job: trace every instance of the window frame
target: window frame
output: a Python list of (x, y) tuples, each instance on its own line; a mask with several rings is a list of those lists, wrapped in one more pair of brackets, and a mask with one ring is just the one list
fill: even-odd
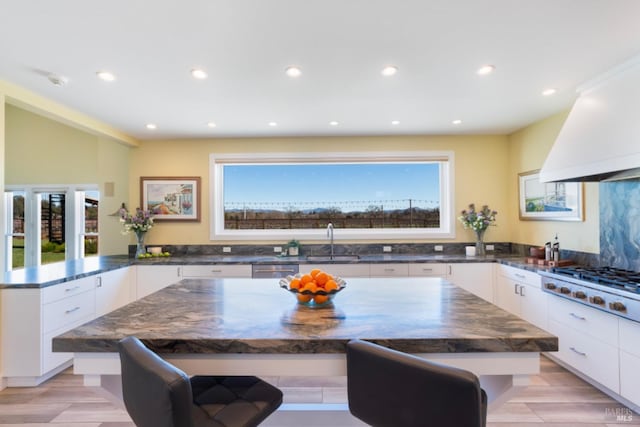
[(334, 236), (335, 240), (446, 239), (455, 239), (454, 196), (454, 153), (450, 151), (408, 151), (404, 152), (374, 152), (340, 153), (309, 152), (293, 153), (232, 153), (210, 154), (209, 166), (210, 186), (209, 190), (210, 220), (210, 240), (286, 240), (293, 239), (326, 240), (326, 229), (257, 230), (224, 230), (224, 189), (223, 166), (229, 164), (320, 163), (365, 163), (376, 162), (380, 163), (425, 162), (440, 162), (440, 227), (431, 229), (423, 228), (374, 229), (362, 228), (336, 229)]
[[(84, 192), (89, 191), (99, 191), (99, 186), (94, 184), (79, 184), (77, 185), (5, 185), (4, 192), (5, 201), (12, 192), (24, 192), (25, 202), (25, 223), (24, 235), (25, 243), (24, 268), (42, 266), (41, 251), (41, 195), (47, 193), (65, 193), (65, 261), (71, 261), (84, 258), (84, 238), (85, 234), (84, 225)], [(13, 230), (8, 228), (10, 219), (7, 213), (4, 228), (4, 243), (8, 248), (8, 243)], [(5, 255), (5, 271), (12, 271), (11, 252), (7, 251)]]

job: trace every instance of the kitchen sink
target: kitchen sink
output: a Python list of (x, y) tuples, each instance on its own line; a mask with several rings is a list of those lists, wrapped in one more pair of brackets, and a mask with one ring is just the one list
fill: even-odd
[(307, 261), (317, 262), (348, 261), (356, 261), (360, 258), (359, 255), (334, 255), (333, 257), (329, 255), (318, 255), (316, 256), (306, 256)]

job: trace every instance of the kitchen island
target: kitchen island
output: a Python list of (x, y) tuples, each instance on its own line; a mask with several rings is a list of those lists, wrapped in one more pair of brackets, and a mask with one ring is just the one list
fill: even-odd
[(313, 309), (297, 304), (293, 295), (279, 287), (277, 279), (238, 279), (184, 280), (52, 339), (54, 351), (74, 352), (74, 373), (85, 375), (85, 383), (89, 385), (108, 384), (120, 371), (116, 347), (118, 340), (129, 335), (136, 335), (155, 351), (190, 374), (249, 374), (267, 376), (300, 375), (321, 376), (346, 374), (345, 345), (350, 339), (360, 338), (399, 350), (471, 370), (479, 376), (493, 403), (513, 386), (527, 385), (528, 375), (539, 373), (539, 352), (556, 351), (559, 345), (556, 337), (440, 278), (386, 278), (382, 279), (349, 279), (346, 288), (337, 295), (332, 306)]

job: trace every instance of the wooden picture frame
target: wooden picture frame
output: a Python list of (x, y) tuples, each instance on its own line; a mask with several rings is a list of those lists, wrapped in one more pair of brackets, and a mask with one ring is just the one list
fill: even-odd
[(200, 177), (140, 177), (140, 186), (141, 208), (144, 210), (148, 210), (152, 213), (154, 221), (192, 221), (199, 222), (201, 209), (200, 184)]
[(575, 221), (582, 221), (584, 213), (583, 198), (583, 184), (579, 182), (563, 182), (541, 183), (539, 177), (539, 170), (519, 173), (519, 216), (521, 220)]

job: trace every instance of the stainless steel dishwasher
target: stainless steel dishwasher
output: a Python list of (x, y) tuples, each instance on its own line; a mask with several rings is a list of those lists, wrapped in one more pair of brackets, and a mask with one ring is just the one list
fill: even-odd
[(291, 275), (296, 275), (299, 271), (299, 264), (252, 264), (252, 278), (282, 278)]

